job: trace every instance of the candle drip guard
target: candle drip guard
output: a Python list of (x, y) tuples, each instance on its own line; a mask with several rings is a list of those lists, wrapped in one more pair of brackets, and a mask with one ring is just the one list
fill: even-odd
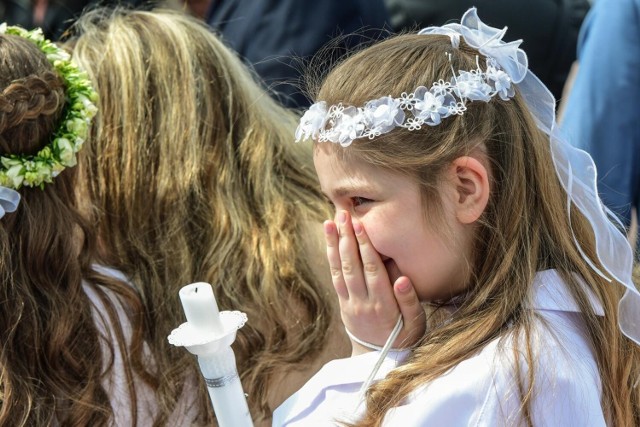
[(196, 356), (207, 387), (219, 427), (253, 427), (244, 392), (237, 371), (235, 357), (231, 345), (235, 340), (237, 331), (247, 322), (247, 314), (237, 311), (227, 311), (219, 312), (211, 286), (207, 283), (195, 283), (184, 287), (178, 292), (188, 321), (172, 331), (168, 338), (169, 343), (175, 346), (183, 347)]

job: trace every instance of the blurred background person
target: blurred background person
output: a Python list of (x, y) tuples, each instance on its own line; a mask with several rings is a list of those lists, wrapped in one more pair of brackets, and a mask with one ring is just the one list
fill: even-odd
[(46, 38), (53, 40), (59, 40), (65, 32), (79, 16), (86, 7), (99, 4), (104, 5), (125, 5), (140, 7), (144, 5), (148, 7), (163, 2), (160, 0), (1, 0), (0, 5), (0, 22), (6, 22), (10, 25), (18, 25), (27, 29), (38, 27), (42, 29)]
[[(637, 213), (640, 206), (640, 109), (638, 102), (640, 95), (640, 0), (596, 0), (584, 24), (579, 37), (577, 72), (572, 86), (566, 90), (569, 94), (561, 121), (561, 127), (573, 144), (591, 154), (598, 170), (600, 196), (607, 207), (617, 215), (628, 231), (633, 223), (637, 223)], [(637, 241), (637, 228), (629, 233), (633, 243)]]
[[(221, 34), (222, 38), (251, 65), (280, 102), (287, 107), (302, 108), (310, 105), (310, 101), (301, 89), (303, 85), (301, 76), (304, 72), (304, 64), (325, 45), (333, 40), (332, 46), (336, 51), (349, 49), (366, 42), (382, 38), (386, 32), (382, 30), (388, 24), (388, 16), (383, 0), (332, 0), (312, 1), (290, 0), (211, 0), (206, 21)], [(345, 36), (336, 41), (337, 36)]]

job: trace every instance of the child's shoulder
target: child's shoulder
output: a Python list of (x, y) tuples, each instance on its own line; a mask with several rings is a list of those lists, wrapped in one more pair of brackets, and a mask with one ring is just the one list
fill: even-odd
[[(538, 273), (533, 284), (533, 296), (530, 309), (533, 313), (533, 323), (531, 327), (528, 341), (522, 332), (513, 332), (505, 336), (503, 340), (503, 353), (508, 350), (522, 360), (526, 351), (530, 351), (539, 369), (547, 372), (558, 371), (558, 376), (563, 374), (570, 375), (577, 370), (591, 370), (595, 378), (599, 378), (593, 349), (588, 336), (585, 322), (579, 306), (560, 274), (554, 270), (547, 270)], [(594, 294), (585, 287), (586, 293), (595, 314), (599, 316), (604, 316), (603, 308)]]
[[(601, 397), (601, 383), (597, 366), (579, 311), (565, 284), (556, 272), (551, 270), (538, 274), (534, 283), (534, 296), (531, 309), (536, 313), (528, 335), (520, 329), (514, 328), (502, 336), (491, 341), (473, 356), (461, 362), (444, 375), (417, 389), (405, 400), (405, 404), (389, 411), (386, 420), (412, 419), (411, 425), (462, 425), (487, 426), (520, 425), (523, 420), (521, 390), (526, 391), (533, 378), (533, 389), (531, 415), (534, 425), (605, 425), (600, 403)], [(594, 300), (596, 313), (600, 309)]]
[[(523, 419), (520, 390), (526, 390), (530, 380), (534, 379), (531, 413), (534, 425), (556, 426), (573, 425), (605, 426), (600, 402), (601, 384), (596, 363), (576, 304), (559, 274), (551, 270), (538, 274), (534, 283), (534, 296), (531, 308), (535, 313), (528, 340), (525, 333), (515, 328), (490, 342), (475, 354), (458, 364), (443, 375), (415, 390), (398, 406), (387, 412), (384, 425), (420, 426), (425, 425), (455, 425), (494, 426), (519, 425)], [(356, 396), (360, 386), (377, 360), (376, 352), (331, 362), (277, 411), (274, 418), (274, 425), (283, 426), (309, 425), (309, 421), (339, 419), (358, 416)], [(404, 360), (405, 354), (389, 354), (375, 378), (382, 378)], [(532, 354), (533, 364), (527, 362), (527, 353)]]

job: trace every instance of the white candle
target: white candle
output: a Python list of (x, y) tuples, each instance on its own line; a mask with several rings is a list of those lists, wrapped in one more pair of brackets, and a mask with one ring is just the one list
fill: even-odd
[(203, 282), (199, 282), (185, 286), (179, 291), (179, 295), (188, 323), (194, 328), (204, 335), (213, 335), (218, 336), (223, 334), (224, 330), (220, 319), (219, 310), (210, 284)]
[(199, 365), (207, 386), (210, 398), (220, 427), (253, 427), (251, 417), (236, 367), (235, 358), (231, 345), (235, 339), (237, 330), (247, 321), (245, 313), (235, 312), (224, 312), (221, 318), (211, 284), (200, 282), (185, 286), (178, 293), (188, 322), (173, 330), (168, 339), (171, 344), (186, 347), (189, 351), (197, 356)]

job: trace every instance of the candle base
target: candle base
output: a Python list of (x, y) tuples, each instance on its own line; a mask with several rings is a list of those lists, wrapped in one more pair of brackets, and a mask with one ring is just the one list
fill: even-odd
[(253, 427), (252, 421), (246, 400), (236, 368), (234, 352), (229, 346), (225, 349), (208, 356), (198, 356), (198, 362), (205, 381), (219, 426), (248, 427)]

